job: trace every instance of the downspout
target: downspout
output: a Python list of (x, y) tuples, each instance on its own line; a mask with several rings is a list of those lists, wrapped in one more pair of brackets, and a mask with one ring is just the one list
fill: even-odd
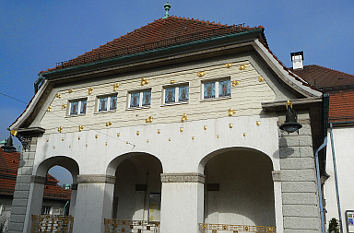
[(341, 212), (341, 208), (339, 196), (338, 182), (337, 173), (336, 159), (335, 154), (334, 142), (333, 133), (333, 125), (334, 124), (330, 123), (330, 130), (331, 144), (332, 154), (334, 170), (335, 184), (336, 192), (337, 206), (338, 210), (338, 214), (340, 226), (340, 232), (343, 233), (342, 218)]
[[(324, 209), (323, 204), (323, 200), (321, 180), (321, 176), (319, 160), (319, 152), (327, 146), (327, 134), (328, 120), (329, 100), (329, 95), (327, 94), (323, 94), (322, 99), (323, 99), (322, 110), (322, 119), (323, 123), (322, 127), (322, 135), (324, 138), (323, 142), (315, 152), (315, 158), (316, 172), (318, 191), (320, 209), (321, 223), (322, 233), (326, 232), (325, 228)], [(322, 168), (324, 174), (326, 174), (325, 169), (326, 168)]]
[(66, 210), (67, 207), (70, 202), (71, 201), (66, 201), (66, 202), (63, 208), (63, 216), (65, 216)]
[(319, 201), (320, 207), (321, 221), (322, 229), (322, 233), (325, 233), (324, 213), (323, 206), (322, 191), (321, 184), (320, 171), (319, 166), (319, 162), (318, 155), (319, 151), (326, 147), (327, 143), (327, 136), (325, 136), (323, 143), (317, 150), (316, 149), (315, 156), (316, 172), (318, 189)]

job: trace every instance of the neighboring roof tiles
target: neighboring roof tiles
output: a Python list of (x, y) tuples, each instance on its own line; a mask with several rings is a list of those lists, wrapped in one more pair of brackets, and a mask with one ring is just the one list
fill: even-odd
[[(16, 152), (8, 153), (4, 152), (0, 147), (0, 195), (10, 195), (12, 196), (15, 190), (17, 171), (19, 164), (20, 157), (20, 153)], [(66, 190), (58, 185), (58, 180), (49, 174), (47, 176), (47, 182), (45, 186), (44, 193), (44, 198), (56, 199), (60, 199), (69, 200), (71, 196), (71, 190)]]
[[(165, 19), (159, 19), (116, 39), (101, 46), (76, 58), (63, 63), (56, 67), (42, 72), (46, 72), (97, 61), (146, 51), (199, 40), (229, 34), (253, 30), (259, 28), (263, 30), (262, 26), (252, 28), (239, 25), (234, 25), (230, 26), (194, 19), (189, 19), (173, 16), (171, 16)], [(267, 44), (264, 34), (261, 38), (265, 44)]]
[(330, 95), (329, 118), (330, 122), (346, 121), (354, 121), (354, 90), (346, 90), (344, 91), (334, 92), (330, 93)]
[(308, 65), (303, 68), (304, 69), (300, 69), (290, 70), (305, 80), (313, 87), (319, 90), (324, 91), (329, 91), (337, 89), (341, 89), (346, 86), (354, 87), (354, 75), (348, 74), (338, 71), (324, 67), (316, 65)]

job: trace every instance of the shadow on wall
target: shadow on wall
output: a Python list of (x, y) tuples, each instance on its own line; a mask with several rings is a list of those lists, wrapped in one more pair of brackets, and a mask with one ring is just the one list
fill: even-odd
[[(213, 223), (242, 225), (275, 226), (274, 189), (272, 175), (273, 168), (271, 159), (266, 155), (258, 151), (245, 149), (229, 150), (211, 158), (206, 164), (205, 171), (206, 179), (205, 202), (205, 223)], [(218, 184), (218, 191), (209, 187), (216, 186), (214, 184)]]

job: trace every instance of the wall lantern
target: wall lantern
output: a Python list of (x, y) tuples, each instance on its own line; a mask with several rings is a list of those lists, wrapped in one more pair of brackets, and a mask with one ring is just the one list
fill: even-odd
[(297, 114), (293, 108), (292, 104), (289, 99), (286, 104), (287, 113), (286, 114), (286, 120), (280, 127), (280, 129), (285, 131), (289, 133), (293, 133), (303, 127), (302, 126), (301, 124), (297, 122)]

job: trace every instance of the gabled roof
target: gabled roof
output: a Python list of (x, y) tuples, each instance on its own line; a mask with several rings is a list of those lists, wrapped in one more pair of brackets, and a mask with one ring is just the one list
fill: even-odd
[(338, 71), (328, 68), (317, 65), (308, 65), (303, 68), (304, 69), (300, 69), (290, 70), (305, 80), (313, 87), (321, 91), (328, 91), (338, 89), (343, 89), (344, 86), (350, 87), (350, 86), (354, 87), (354, 75), (349, 74)]
[(260, 26), (251, 28), (240, 25), (232, 25), (230, 26), (212, 22), (186, 18), (171, 16), (167, 18), (162, 18), (157, 20), (118, 38), (86, 53), (68, 61), (61, 63), (57, 67), (43, 71), (41, 73), (93, 62), (107, 59), (146, 51), (155, 49), (189, 42), (229, 34), (231, 34), (258, 29), (261, 29), (262, 33), (261, 40), (267, 47), (267, 43), (263, 31), (264, 27)]
[[(0, 147), (0, 195), (5, 195), (12, 196), (15, 190), (17, 171), (19, 164), (20, 157), (20, 153), (16, 152), (8, 153), (4, 152)], [(49, 174), (47, 176), (47, 182), (45, 185), (44, 194), (44, 198), (51, 199), (70, 200), (71, 194), (71, 190), (67, 190), (63, 188), (58, 185), (58, 180)]]
[(345, 90), (337, 92), (334, 92), (330, 93), (329, 118), (330, 122), (347, 121), (354, 121), (354, 91), (353, 89), (351, 90)]

